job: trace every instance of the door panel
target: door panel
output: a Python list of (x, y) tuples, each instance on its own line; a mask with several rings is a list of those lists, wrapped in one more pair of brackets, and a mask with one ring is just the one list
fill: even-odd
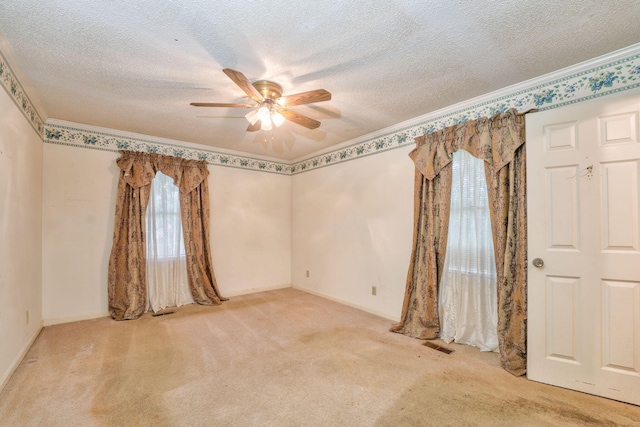
[(640, 334), (640, 282), (625, 282), (610, 280), (602, 280), (603, 298), (603, 368), (621, 373), (636, 376), (640, 375), (640, 358), (638, 353)]
[(580, 279), (575, 277), (558, 277), (548, 276), (546, 286), (546, 352), (546, 357), (562, 362), (580, 364), (579, 345), (580, 315)]
[(602, 201), (601, 229), (603, 234), (602, 241), (604, 251), (638, 251), (638, 161), (622, 161), (618, 162), (602, 163), (601, 185)]
[(546, 168), (547, 196), (546, 204), (547, 214), (547, 248), (555, 250), (569, 250), (574, 251), (578, 250), (579, 223), (578, 219), (578, 195), (577, 180), (573, 179), (578, 173), (578, 164), (568, 166)]
[(623, 95), (528, 115), (527, 120), (528, 259), (541, 258), (545, 264), (539, 268), (530, 265), (528, 269), (528, 378), (534, 380), (640, 405), (640, 150), (638, 120), (640, 113), (640, 89)]

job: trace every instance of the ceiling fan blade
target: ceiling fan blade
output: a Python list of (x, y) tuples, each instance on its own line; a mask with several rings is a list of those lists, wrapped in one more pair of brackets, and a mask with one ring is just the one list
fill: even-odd
[(315, 129), (319, 127), (321, 123), (320, 122), (303, 115), (301, 115), (290, 110), (284, 109), (279, 109), (278, 112), (288, 120), (295, 123), (310, 129)]
[(253, 124), (249, 124), (249, 125), (247, 128), (247, 132), (255, 132), (261, 129), (261, 121), (259, 120)]
[(259, 102), (263, 101), (263, 97), (247, 78), (241, 72), (228, 68), (226, 68), (222, 71), (231, 79), (249, 96), (256, 101)]
[(331, 93), (323, 89), (315, 90), (291, 95), (283, 96), (277, 99), (277, 104), (284, 106), (292, 106), (313, 103), (331, 100)]
[(193, 102), (189, 104), (197, 107), (216, 107), (239, 108), (250, 108), (254, 106), (254, 105), (247, 104), (231, 103), (213, 103), (197, 102)]

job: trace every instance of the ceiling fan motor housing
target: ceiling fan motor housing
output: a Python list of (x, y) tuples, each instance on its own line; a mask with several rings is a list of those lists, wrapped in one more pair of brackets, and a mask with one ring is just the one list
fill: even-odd
[(261, 80), (253, 83), (252, 84), (256, 89), (266, 100), (270, 100), (274, 102), (282, 96), (282, 87), (276, 83), (269, 81), (265, 80)]

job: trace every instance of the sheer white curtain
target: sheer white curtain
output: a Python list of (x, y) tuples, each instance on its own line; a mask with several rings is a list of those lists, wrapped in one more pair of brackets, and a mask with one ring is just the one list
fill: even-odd
[(180, 211), (179, 188), (173, 184), (173, 179), (158, 171), (152, 182), (149, 204), (146, 213), (147, 245), (147, 310), (159, 311), (167, 307), (184, 305), (194, 303), (188, 284), (185, 253)]
[(453, 153), (451, 203), (449, 227), (444, 269), (439, 288), (439, 310), (441, 325), (441, 338), (446, 342), (453, 341), (478, 347), (484, 351), (498, 351), (497, 324), (497, 300), (495, 260), (483, 160), (474, 157), (463, 149)]

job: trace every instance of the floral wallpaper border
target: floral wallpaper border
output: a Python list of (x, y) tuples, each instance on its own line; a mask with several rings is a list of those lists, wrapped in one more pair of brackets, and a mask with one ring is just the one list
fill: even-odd
[[(588, 67), (581, 71), (564, 75), (562, 70), (549, 76), (549, 80), (541, 83), (539, 79), (535, 79), (530, 86), (495, 98), (485, 97), (485, 101), (444, 114), (437, 111), (424, 117), (424, 122), (414, 125), (325, 153), (319, 154), (295, 163), (280, 162), (253, 158), (248, 156), (223, 153), (212, 150), (199, 149), (147, 139), (122, 136), (85, 129), (79, 124), (73, 127), (43, 121), (1, 51), (0, 54), (0, 83), (46, 143), (73, 146), (109, 151), (116, 151), (124, 149), (159, 153), (191, 159), (206, 160), (209, 164), (287, 175), (293, 175), (359, 158), (413, 145), (415, 137), (484, 116), (491, 116), (513, 108), (523, 112), (533, 108), (541, 110), (556, 108), (640, 87), (640, 45), (629, 50), (626, 57), (619, 58), (598, 66)], [(590, 63), (599, 62), (597, 58)]]
[(107, 151), (129, 150), (152, 153), (157, 153), (189, 159), (206, 160), (209, 164), (230, 167), (287, 175), (291, 175), (291, 165), (284, 163), (248, 157), (217, 152), (213, 150), (198, 149), (146, 139), (121, 136), (117, 135), (47, 122), (44, 129), (44, 142), (61, 145), (76, 146)]
[(500, 97), (481, 102), (473, 106), (442, 115), (435, 111), (433, 118), (426, 118), (424, 122), (407, 128), (303, 160), (292, 165), (292, 175), (335, 164), (407, 146), (413, 146), (415, 137), (436, 131), (457, 124), (482, 117), (489, 117), (512, 108), (522, 112), (535, 108), (542, 111), (588, 100), (635, 88), (640, 86), (640, 54), (633, 54), (628, 57), (559, 78), (553, 78), (549, 81)]
[(7, 60), (0, 50), (0, 83), (27, 119), (33, 128), (38, 134), (43, 135), (44, 121), (36, 109), (19, 81), (16, 77)]

